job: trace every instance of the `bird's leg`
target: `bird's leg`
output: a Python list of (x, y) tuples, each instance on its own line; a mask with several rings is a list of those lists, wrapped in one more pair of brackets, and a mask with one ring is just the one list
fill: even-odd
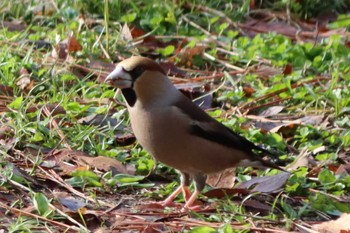
[(190, 176), (186, 173), (182, 173), (181, 171), (181, 177), (180, 182), (181, 180), (181, 185), (172, 193), (167, 197), (164, 201), (160, 202), (163, 206), (169, 206), (173, 205), (173, 203), (174, 199), (178, 196), (180, 192), (182, 192), (185, 200), (187, 202), (188, 199), (190, 198), (191, 194), (188, 188), (188, 186), (190, 183)]
[(164, 200), (159, 203), (163, 206), (171, 206), (173, 202), (173, 201), (183, 189), (183, 185), (182, 184), (172, 193)]
[(183, 197), (185, 200), (186, 203), (191, 196), (191, 193), (188, 187), (190, 184), (190, 178), (189, 174), (185, 173), (181, 173), (181, 177), (182, 191)]
[(200, 193), (204, 188), (205, 187), (206, 175), (200, 174), (195, 174), (193, 177), (194, 182), (195, 186), (195, 190), (188, 200), (187, 200), (185, 205), (182, 210), (184, 212), (188, 210), (189, 209), (193, 210), (197, 210), (200, 209), (200, 206), (195, 206), (193, 205), (197, 198)]

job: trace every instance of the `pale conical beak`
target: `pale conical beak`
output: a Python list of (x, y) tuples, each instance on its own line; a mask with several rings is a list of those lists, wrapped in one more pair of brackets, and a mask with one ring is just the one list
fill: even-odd
[(114, 87), (122, 89), (126, 88), (130, 88), (132, 87), (132, 83), (133, 81), (131, 76), (128, 72), (124, 70), (122, 66), (118, 66), (106, 77), (105, 81), (106, 83)]

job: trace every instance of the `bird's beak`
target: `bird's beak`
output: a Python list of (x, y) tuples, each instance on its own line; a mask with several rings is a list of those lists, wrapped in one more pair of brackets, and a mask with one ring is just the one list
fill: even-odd
[(128, 88), (132, 87), (132, 83), (133, 81), (131, 76), (128, 72), (124, 70), (122, 66), (118, 66), (106, 77), (105, 82), (110, 85), (121, 89)]

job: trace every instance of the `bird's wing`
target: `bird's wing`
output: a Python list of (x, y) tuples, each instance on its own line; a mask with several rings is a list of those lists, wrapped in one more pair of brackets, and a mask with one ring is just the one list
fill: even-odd
[[(276, 155), (258, 146), (241, 136), (222, 124), (217, 121), (211, 117), (196, 105), (195, 105), (186, 97), (180, 99), (182, 100), (174, 104), (178, 108), (191, 119), (189, 126), (189, 131), (191, 134), (222, 145), (228, 147), (238, 150), (243, 151), (250, 157), (257, 160), (261, 160), (260, 157), (253, 151), (259, 151), (265, 154), (274, 156), (275, 158)], [(264, 164), (269, 167), (280, 168), (273, 164), (266, 161), (268, 163)]]

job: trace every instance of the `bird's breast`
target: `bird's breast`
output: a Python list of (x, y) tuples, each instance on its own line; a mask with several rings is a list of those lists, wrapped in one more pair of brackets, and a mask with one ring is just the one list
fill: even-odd
[(188, 116), (175, 107), (163, 107), (149, 110), (137, 108), (129, 109), (131, 124), (135, 135), (140, 145), (156, 159), (161, 162), (170, 166), (176, 169), (190, 173), (192, 172), (213, 173), (233, 166), (238, 163), (242, 155), (241, 151), (235, 151), (230, 148), (197, 136), (190, 133), (189, 128), (191, 120)]

